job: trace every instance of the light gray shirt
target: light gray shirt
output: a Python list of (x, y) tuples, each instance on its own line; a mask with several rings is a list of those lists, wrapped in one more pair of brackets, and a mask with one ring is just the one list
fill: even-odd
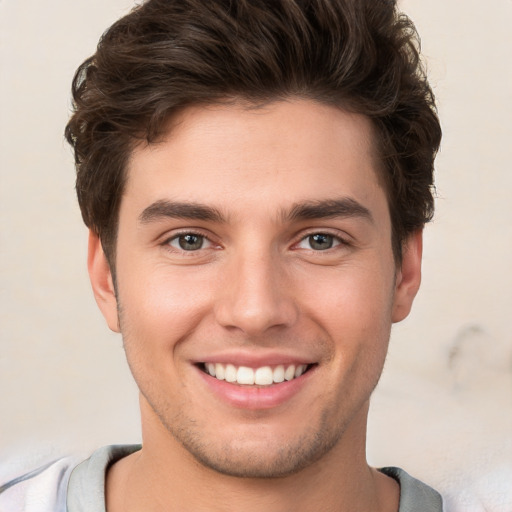
[[(105, 477), (108, 467), (118, 460), (140, 449), (140, 445), (112, 445), (98, 449), (86, 460), (77, 465), (73, 459), (62, 459), (25, 475), (0, 486), (0, 510), (15, 512), (105, 512)], [(443, 508), (440, 494), (425, 484), (415, 479), (399, 468), (387, 467), (379, 470), (394, 479), (400, 484), (400, 497), (399, 512), (442, 512)]]

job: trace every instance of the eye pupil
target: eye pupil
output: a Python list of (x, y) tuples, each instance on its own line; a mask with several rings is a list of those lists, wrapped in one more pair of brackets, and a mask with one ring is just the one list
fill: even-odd
[(192, 234), (186, 234), (179, 237), (179, 244), (182, 249), (190, 251), (193, 250), (197, 250), (201, 248), (203, 244), (203, 237), (198, 235)]
[(314, 234), (309, 237), (309, 243), (312, 249), (319, 250), (324, 250), (332, 248), (334, 240), (333, 241), (333, 236), (327, 234), (323, 234), (319, 233), (320, 234)]

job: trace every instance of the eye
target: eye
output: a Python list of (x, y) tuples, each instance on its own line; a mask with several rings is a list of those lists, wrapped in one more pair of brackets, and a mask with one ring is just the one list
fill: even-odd
[(210, 246), (211, 242), (205, 237), (201, 235), (193, 233), (182, 233), (170, 239), (167, 243), (173, 248), (186, 251), (196, 251)]
[(300, 248), (307, 249), (311, 249), (317, 251), (321, 251), (330, 249), (340, 244), (341, 243), (338, 237), (336, 237), (327, 233), (314, 233), (302, 239), (298, 245)]

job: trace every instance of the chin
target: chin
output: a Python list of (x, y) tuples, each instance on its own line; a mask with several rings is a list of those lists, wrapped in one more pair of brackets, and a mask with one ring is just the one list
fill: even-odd
[(168, 428), (173, 437), (204, 467), (221, 474), (234, 477), (258, 479), (281, 478), (298, 473), (322, 458), (338, 444), (345, 430), (343, 425), (329, 426), (323, 417), (316, 426), (309, 425), (307, 431), (297, 432), (293, 435), (275, 432), (260, 425), (254, 427), (252, 432), (235, 433), (230, 429), (224, 437), (213, 434), (209, 435), (197, 431), (197, 427), (179, 428)]

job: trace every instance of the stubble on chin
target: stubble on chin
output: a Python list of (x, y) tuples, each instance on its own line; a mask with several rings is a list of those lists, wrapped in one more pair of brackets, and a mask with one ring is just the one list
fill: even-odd
[(227, 435), (225, 441), (221, 441), (205, 434), (205, 424), (185, 417), (180, 412), (170, 420), (161, 415), (149, 401), (149, 405), (169, 434), (202, 466), (223, 475), (240, 478), (263, 479), (283, 478), (297, 473), (321, 459), (339, 442), (346, 429), (345, 423), (331, 424), (329, 411), (324, 411), (317, 423), (308, 425), (305, 431), (278, 443), (273, 439), (256, 441), (244, 435)]

